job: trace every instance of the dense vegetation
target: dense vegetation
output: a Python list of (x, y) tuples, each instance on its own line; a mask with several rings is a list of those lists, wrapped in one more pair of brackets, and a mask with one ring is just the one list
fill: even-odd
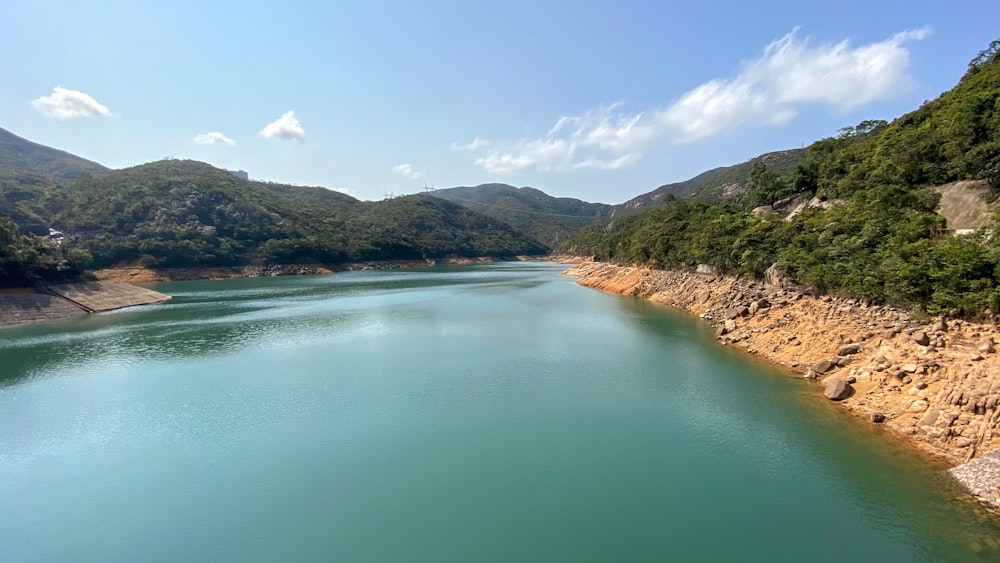
[(801, 149), (793, 149), (763, 154), (740, 164), (712, 169), (685, 181), (663, 185), (652, 191), (636, 197), (619, 206), (619, 215), (640, 211), (656, 207), (665, 196), (692, 198), (702, 201), (718, 201), (732, 198), (741, 194), (746, 190), (751, 171), (758, 166), (765, 166), (774, 174), (780, 176), (790, 171), (804, 159), (805, 151)]
[[(621, 220), (609, 235), (594, 227), (577, 235), (566, 249), (604, 259), (673, 268), (690, 268), (703, 262), (728, 273), (763, 277), (766, 269), (774, 263), (795, 282), (823, 291), (921, 309), (934, 313), (955, 308), (972, 315), (1000, 307), (1000, 238), (987, 231), (965, 236), (950, 236), (942, 217), (935, 214), (937, 195), (929, 187), (963, 179), (982, 179), (995, 191), (1000, 190), (1000, 42), (995, 42), (972, 62), (957, 87), (892, 122), (868, 121), (843, 129), (837, 137), (820, 140), (806, 148), (804, 159), (782, 175), (759, 163), (753, 165), (745, 194), (734, 200), (716, 203), (665, 196), (660, 207)], [(808, 208), (790, 220), (749, 212), (759, 205), (777, 204), (792, 196), (825, 200), (825, 205)]]
[[(6, 285), (28, 281), (59, 279), (79, 270), (91, 255), (90, 267), (96, 268), (128, 263), (156, 267), (222, 266), (256, 264), (335, 263), (380, 260), (544, 254), (549, 248), (500, 222), (450, 202), (426, 196), (408, 196), (381, 202), (364, 202), (328, 189), (246, 181), (199, 161), (165, 160), (121, 170), (93, 173), (85, 170), (71, 181), (45, 173), (8, 166), (9, 174), (0, 180), (0, 216), (9, 218), (5, 230), (2, 281)], [(47, 233), (50, 226), (66, 233), (64, 244), (56, 246), (43, 237), (28, 237), (28, 233)]]
[(432, 192), (435, 196), (455, 202), (509, 224), (524, 233), (554, 248), (565, 242), (575, 232), (584, 227), (600, 222), (606, 222), (615, 206), (598, 203), (590, 203), (571, 198), (555, 198), (531, 187), (517, 188), (504, 184), (485, 184), (479, 186), (442, 189)]
[(31, 287), (42, 283), (76, 279), (82, 275), (91, 258), (90, 254), (80, 248), (51, 243), (48, 238), (19, 234), (15, 225), (8, 221), (0, 220), (0, 287)]

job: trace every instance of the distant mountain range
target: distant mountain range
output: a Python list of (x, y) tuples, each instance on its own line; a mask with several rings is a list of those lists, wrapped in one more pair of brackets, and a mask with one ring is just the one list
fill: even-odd
[[(665, 194), (709, 200), (731, 198), (743, 192), (753, 163), (761, 160), (779, 175), (803, 160), (801, 149), (769, 153), (738, 165), (713, 169), (684, 182), (665, 185), (617, 205), (553, 197), (537, 189), (496, 183), (435, 190), (432, 197), (463, 206), (430, 202), (428, 196), (408, 196), (383, 202), (363, 202), (328, 189), (249, 181), (201, 162), (165, 160), (116, 171), (69, 153), (32, 142), (0, 128), (0, 215), (10, 218), (24, 233), (46, 234), (51, 227), (65, 232), (94, 254), (96, 265), (141, 261), (156, 265), (229, 264), (250, 261), (332, 261), (435, 257), (447, 255), (539, 254), (560, 246), (579, 229), (657, 206)], [(480, 214), (492, 218), (492, 223), (476, 218)], [(388, 213), (395, 222), (381, 220)]]
[(667, 184), (617, 205), (591, 203), (571, 198), (556, 198), (532, 187), (517, 188), (506, 184), (485, 184), (472, 187), (459, 187), (435, 190), (432, 195), (455, 202), (504, 222), (554, 248), (558, 248), (580, 229), (598, 223), (609, 223), (614, 212), (618, 218), (656, 207), (661, 204), (665, 195), (702, 200), (708, 202), (734, 198), (745, 193), (753, 164), (761, 161), (778, 177), (790, 171), (805, 158), (804, 148), (767, 153), (740, 164), (716, 168), (682, 182)]
[(534, 238), (543, 242), (554, 248), (561, 244), (575, 231), (598, 222), (607, 222), (615, 206), (598, 203), (591, 203), (571, 198), (556, 198), (530, 187), (517, 188), (506, 184), (493, 183), (470, 187), (460, 187), (434, 190), (433, 195), (462, 205), (504, 222)]
[[(249, 181), (201, 162), (169, 159), (115, 171), (62, 151), (27, 141), (5, 130), (0, 131), (0, 228), (6, 218), (22, 233), (47, 234), (50, 228), (64, 232), (66, 244), (92, 253), (92, 268), (135, 263), (152, 267), (224, 266), (254, 264), (337, 263), (382, 260), (434, 259), (448, 257), (506, 257), (547, 254), (549, 247), (500, 221), (445, 200), (424, 195), (407, 196), (379, 202), (364, 202), (330, 189)], [(35, 262), (51, 262), (55, 260), (32, 249)], [(15, 259), (1, 254), (7, 249), (0, 249), (0, 262)]]

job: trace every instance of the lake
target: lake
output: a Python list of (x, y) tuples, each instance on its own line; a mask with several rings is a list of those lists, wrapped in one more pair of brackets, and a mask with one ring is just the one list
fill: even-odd
[(893, 441), (881, 429), (850, 417), (822, 398), (819, 387), (715, 343), (708, 325), (666, 308), (577, 286), (551, 263), (504, 263), (492, 265), (157, 284), (152, 288), (175, 296), (167, 303), (4, 330), (0, 335), (0, 558), (5, 561), (724, 561), (987, 561), (1000, 559), (998, 521), (965, 497), (941, 469)]

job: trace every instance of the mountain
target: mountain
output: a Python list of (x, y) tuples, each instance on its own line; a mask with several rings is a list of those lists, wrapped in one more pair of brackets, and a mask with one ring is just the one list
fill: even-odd
[(30, 206), (22, 205), (22, 201), (36, 199), (47, 193), (67, 184), (82, 174), (100, 175), (108, 171), (104, 166), (68, 153), (26, 140), (0, 127), (0, 215), (9, 217), (18, 224), (23, 232), (43, 235), (48, 233), (47, 220), (33, 211)]
[(759, 162), (765, 164), (774, 174), (781, 176), (790, 171), (805, 158), (805, 149), (792, 149), (763, 154), (740, 164), (712, 169), (685, 181), (664, 185), (650, 192), (638, 196), (622, 204), (623, 211), (629, 213), (651, 208), (660, 204), (666, 194), (684, 198), (692, 197), (710, 201), (733, 198), (745, 192), (753, 165)]
[(25, 171), (48, 176), (57, 180), (71, 180), (83, 173), (100, 174), (109, 170), (104, 166), (60, 150), (35, 143), (22, 138), (0, 127), (0, 175), (20, 171)]
[[(338, 263), (359, 261), (489, 256), (500, 257), (546, 254), (550, 248), (501, 222), (451, 202), (428, 196), (408, 196), (380, 202), (364, 202), (330, 189), (249, 181), (202, 162), (168, 159), (119, 170), (109, 170), (88, 161), (9, 135), (5, 151), (0, 154), (0, 196), (0, 274), (17, 271), (19, 280), (30, 279), (29, 270), (57, 277), (60, 270), (79, 271), (87, 251), (92, 256), (91, 267), (105, 267), (125, 263), (159, 267), (220, 266), (253, 264)], [(66, 235), (62, 247), (43, 244), (15, 232), (46, 234), (51, 227)], [(65, 262), (68, 255), (73, 255), (72, 269)], [(48, 171), (58, 169), (63, 176), (55, 177)]]
[(562, 243), (574, 232), (589, 225), (606, 222), (615, 206), (597, 203), (591, 203), (571, 198), (556, 198), (530, 187), (517, 188), (509, 185), (493, 183), (470, 187), (459, 187), (434, 190), (433, 195), (462, 205), (508, 224), (528, 235), (553, 247)]

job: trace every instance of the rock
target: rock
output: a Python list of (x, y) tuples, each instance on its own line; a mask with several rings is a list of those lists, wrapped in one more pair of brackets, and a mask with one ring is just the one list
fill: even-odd
[(909, 375), (905, 376), (901, 380), (903, 384), (910, 384), (912, 381), (912, 379)]
[(838, 378), (833, 378), (827, 385), (824, 391), (824, 396), (831, 400), (837, 401), (845, 399), (851, 394), (852, 389), (845, 379)]
[(847, 344), (841, 347), (840, 348), (837, 353), (838, 356), (844, 356), (853, 355), (858, 353), (860, 349), (860, 345), (856, 343), (850, 343), (852, 344)]
[(924, 331), (918, 331), (912, 334), (912, 340), (916, 343), (921, 346), (926, 346), (930, 344), (930, 339)]
[(970, 356), (970, 360), (974, 362), (981, 361), (984, 359), (983, 356), (978, 353), (974, 353)]
[(948, 332), (948, 325), (943, 316), (929, 329), (933, 332)]
[(815, 371), (816, 373), (823, 374), (831, 370), (835, 366), (837, 365), (837, 361), (834, 359), (825, 359), (818, 362), (813, 366), (812, 371)]
[(763, 206), (759, 206), (754, 209), (750, 212), (757, 217), (762, 219), (777, 213), (773, 207), (769, 205), (765, 205)]
[(787, 274), (778, 268), (776, 264), (772, 264), (764, 273), (766, 283), (774, 287), (785, 289), (791, 287)]
[(908, 410), (911, 412), (917, 413), (926, 411), (929, 405), (928, 401), (921, 399), (913, 402), (910, 406)]
[(710, 275), (714, 276), (718, 273), (718, 269), (716, 267), (706, 264), (698, 264), (695, 271), (697, 274), (706, 275)]
[(985, 354), (991, 354), (995, 352), (994, 343), (993, 343), (992, 337), (978, 347), (978, 352)]
[(939, 410), (931, 410), (923, 418), (920, 423), (921, 426), (933, 426), (937, 421), (940, 414)]
[(879, 424), (885, 422), (886, 418), (884, 414), (876, 412), (871, 414), (871, 422)]
[(854, 375), (850, 376), (846, 379), (847, 383), (852, 384), (852, 385), (857, 382), (857, 379)]
[(724, 336), (729, 332), (726, 328), (725, 326), (722, 326), (717, 329), (715, 334), (716, 338), (720, 338)]
[(928, 385), (927, 384), (926, 382), (921, 381), (916, 384), (916, 389), (921, 390), (926, 389)]

